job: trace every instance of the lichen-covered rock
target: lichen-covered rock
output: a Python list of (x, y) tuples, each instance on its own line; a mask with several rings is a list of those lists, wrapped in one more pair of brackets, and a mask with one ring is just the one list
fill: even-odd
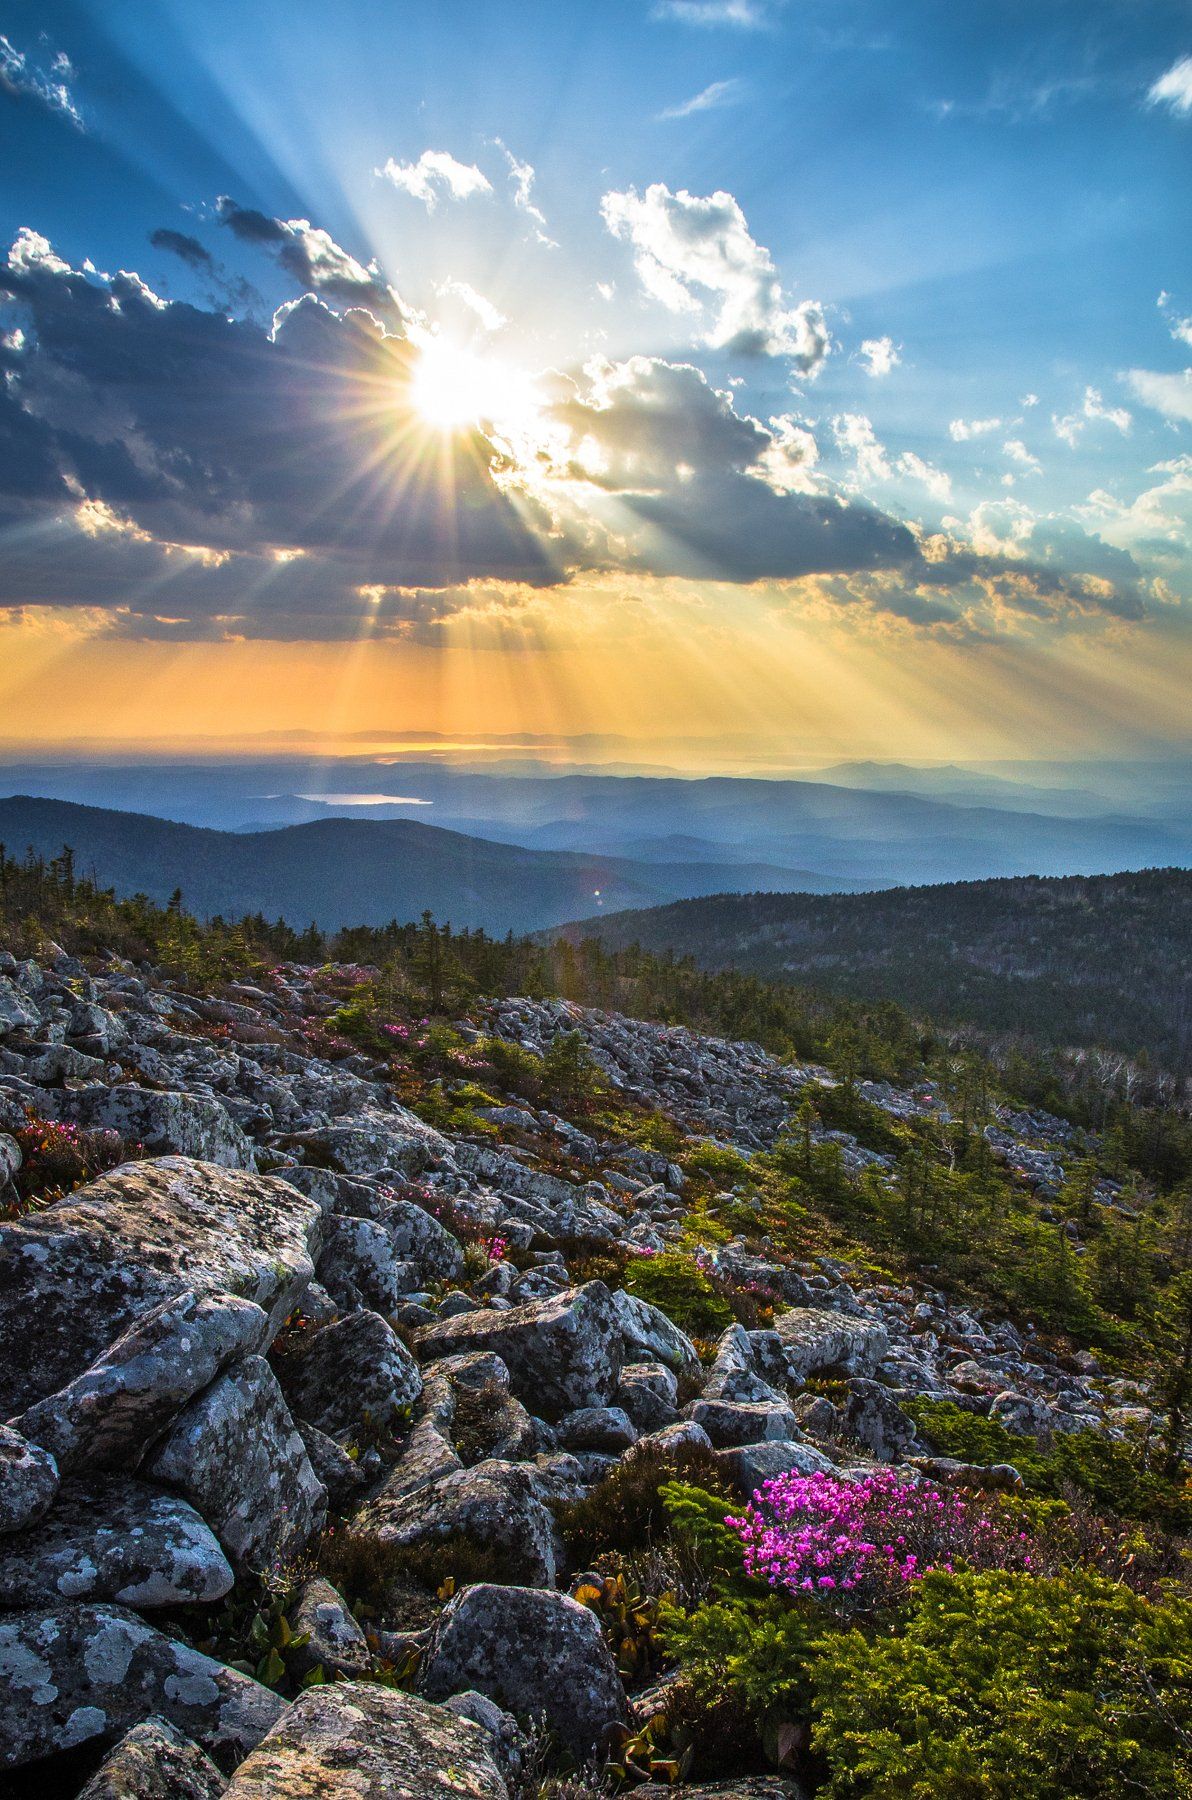
[(789, 1373), (792, 1377), (804, 1379), (812, 1375), (833, 1372), (848, 1376), (872, 1376), (889, 1348), (889, 1334), (881, 1321), (846, 1315), (824, 1308), (794, 1309), (778, 1316), (774, 1327), (781, 1341)]
[(488, 1460), (468, 1468), (458, 1469), (404, 1494), (395, 1493), (390, 1482), (355, 1520), (354, 1527), (390, 1544), (404, 1545), (462, 1537), (492, 1553), (504, 1579), (540, 1586), (555, 1585), (559, 1553), (553, 1516), (538, 1494), (533, 1471), (525, 1465)]
[(394, 1170), (407, 1177), (421, 1173), (433, 1159), (450, 1154), (450, 1142), (407, 1109), (396, 1105), (383, 1112), (365, 1111), (347, 1120), (294, 1133), (290, 1141), (308, 1151), (315, 1151), (314, 1161), (328, 1161), (335, 1170), (349, 1175), (370, 1176), (382, 1170)]
[(333, 1675), (358, 1676), (368, 1672), (371, 1660), (364, 1635), (336, 1589), (322, 1577), (313, 1577), (305, 1583), (288, 1616), (290, 1626), (296, 1639), (306, 1638), (306, 1642), (294, 1645), (288, 1653), (287, 1666), (299, 1677), (320, 1667), (329, 1680)]
[(279, 1180), (172, 1156), (158, 1161), (122, 1165), (42, 1212), (0, 1226), (0, 1416), (11, 1418), (77, 1379), (143, 1314), (182, 1294), (231, 1293), (255, 1302), (269, 1315), (271, 1332), (293, 1308), (311, 1276), (320, 1215), (318, 1205)]
[(419, 1275), (413, 1265), (400, 1259), (384, 1226), (369, 1218), (345, 1218), (333, 1216), (324, 1223), (324, 1247), (317, 1265), (318, 1280), (344, 1312), (366, 1308), (389, 1316), (401, 1303), (404, 1295), (419, 1287)]
[(269, 1320), (262, 1307), (232, 1294), (200, 1295), (188, 1291), (141, 1316), (84, 1371), (63, 1389), (36, 1403), (14, 1422), (54, 1455), (62, 1474), (84, 1467), (98, 1470), (135, 1468), (146, 1446), (158, 1436), (182, 1407), (230, 1363), (261, 1348), (269, 1333)]
[(263, 1359), (253, 1356), (229, 1370), (186, 1407), (148, 1463), (146, 1474), (181, 1491), (211, 1526), (238, 1572), (259, 1572), (300, 1552), (323, 1524), (327, 1495), (316, 1477), (272, 1371)]
[(623, 1353), (620, 1325), (610, 1292), (602, 1282), (594, 1281), (544, 1300), (506, 1311), (482, 1309), (420, 1328), (416, 1335), (417, 1348), (424, 1361), (464, 1351), (494, 1351), (509, 1369), (513, 1391), (536, 1412), (549, 1419), (584, 1406), (603, 1406), (612, 1398), (621, 1370)]
[(623, 1370), (614, 1398), (615, 1404), (624, 1410), (639, 1432), (651, 1433), (677, 1421), (677, 1383), (671, 1370), (661, 1363), (630, 1364)]
[(20, 1531), (38, 1519), (49, 1509), (59, 1486), (59, 1472), (54, 1458), (45, 1448), (30, 1442), (15, 1429), (0, 1424), (0, 1535)]
[(295, 1417), (295, 1428), (302, 1439), (315, 1476), (326, 1491), (329, 1511), (342, 1514), (352, 1511), (369, 1482), (357, 1460), (335, 1440), (304, 1420)]
[(480, 1727), (416, 1696), (369, 1683), (358, 1682), (308, 1688), (238, 1769), (227, 1791), (227, 1800), (366, 1800), (507, 1800), (508, 1791)]
[(423, 1385), (420, 1368), (387, 1321), (374, 1312), (363, 1309), (313, 1333), (277, 1363), (279, 1378), (293, 1413), (329, 1435), (358, 1436), (366, 1426), (383, 1432), (394, 1428), (403, 1410), (417, 1400)]
[(0, 975), (0, 1039), (11, 1034), (35, 1029), (40, 1024), (40, 1015), (37, 1009), (17, 985), (6, 976)]
[(543, 1716), (572, 1754), (582, 1761), (601, 1746), (610, 1728), (626, 1719), (625, 1693), (595, 1614), (565, 1595), (534, 1588), (484, 1584), (467, 1587), (448, 1604), (436, 1625), (419, 1676), (419, 1690), (436, 1700), (473, 1687), (518, 1716)]
[(913, 1422), (898, 1404), (893, 1395), (878, 1382), (862, 1378), (852, 1380), (843, 1415), (848, 1428), (865, 1449), (881, 1461), (895, 1461), (905, 1455), (916, 1443), (916, 1430)]
[(230, 1591), (234, 1576), (211, 1530), (184, 1499), (122, 1476), (99, 1476), (85, 1481), (74, 1477), (63, 1482), (50, 1515), (33, 1526), (0, 1541), (0, 1605), (16, 1606), (87, 1599), (110, 1600), (143, 1610), (159, 1606), (214, 1602)]
[(225, 1778), (204, 1751), (165, 1719), (151, 1719), (133, 1727), (103, 1761), (99, 1769), (82, 1790), (77, 1800), (219, 1800), (226, 1788)]
[(416, 1264), (423, 1281), (455, 1279), (464, 1267), (463, 1249), (455, 1237), (431, 1214), (412, 1202), (398, 1199), (388, 1203), (380, 1217), (397, 1255)]
[(222, 1104), (213, 1097), (181, 1091), (163, 1091), (122, 1083), (64, 1090), (55, 1103), (55, 1116), (89, 1128), (112, 1130), (128, 1143), (139, 1144), (155, 1155), (189, 1157), (228, 1168), (254, 1170), (257, 1164), (253, 1145)]
[(694, 1343), (658, 1306), (618, 1289), (612, 1295), (613, 1305), (623, 1337), (625, 1360), (645, 1360), (661, 1362), (676, 1371), (698, 1368), (699, 1360)]
[(581, 1408), (564, 1416), (558, 1427), (559, 1440), (566, 1449), (574, 1451), (595, 1451), (618, 1455), (637, 1441), (638, 1431), (626, 1412), (619, 1406)]
[(718, 1450), (717, 1459), (736, 1486), (745, 1494), (751, 1495), (767, 1481), (779, 1475), (790, 1473), (805, 1475), (816, 1473), (837, 1473), (836, 1466), (829, 1457), (818, 1449), (806, 1443), (780, 1440), (771, 1440)]
[(799, 1435), (791, 1409), (785, 1405), (770, 1403), (738, 1404), (727, 1401), (701, 1399), (691, 1404), (686, 1415), (702, 1426), (713, 1444), (718, 1447), (731, 1447), (773, 1440), (793, 1439)]
[(200, 1745), (224, 1769), (237, 1764), (287, 1709), (283, 1699), (249, 1678), (170, 1638), (127, 1611), (107, 1605), (75, 1604), (48, 1610), (41, 1608), (0, 1615), (0, 1690), (7, 1698), (0, 1710), (0, 1767), (17, 1767), (97, 1737), (111, 1737), (153, 1715), (162, 1715)]

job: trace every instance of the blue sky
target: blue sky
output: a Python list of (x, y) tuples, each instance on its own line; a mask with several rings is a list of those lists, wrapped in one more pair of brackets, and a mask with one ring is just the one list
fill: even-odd
[[(374, 634), (440, 643), (466, 612), (494, 638), (528, 631), (511, 584), (557, 594), (559, 618), (584, 583), (698, 583), (726, 630), (725, 583), (748, 612), (762, 590), (838, 634), (857, 619), (963, 639), (1178, 629), (1189, 588), (1192, 313), (1192, 25), (1186, 5), (1150, 0), (943, 4), (943, 0), (631, 0), (598, 6), (364, 3), (43, 4), (0, 7), (0, 243), (35, 233), (7, 299), (20, 460), (32, 431), (56, 473), (39, 499), (15, 487), (0, 524), (20, 551), (1, 598), (12, 610), (88, 608), (88, 628), (128, 638), (351, 637), (367, 587)], [(184, 420), (139, 419), (136, 357), (168, 358), (160, 319), (138, 338), (126, 303), (121, 338), (54, 340), (55, 284), (107, 282), (133, 270), (179, 329), (205, 315), (234, 317), (274, 361), (278, 312), (302, 298), (334, 315), (369, 306), (380, 330), (463, 358), (482, 410), (414, 388), (415, 413), (505, 459), (494, 480), (454, 472), (459, 506), (509, 511), (437, 569), (433, 549), (452, 534), (440, 517), (404, 563), (390, 533), (355, 570), (338, 547), (309, 538), (221, 469), (225, 519), (209, 534), (177, 471), (201, 462)], [(256, 609), (231, 591), (257, 592), (260, 556), (296, 559), (303, 592)], [(98, 419), (82, 452), (62, 412), (68, 373)], [(171, 607), (155, 609), (149, 540), (170, 565)], [(210, 550), (203, 573), (177, 580), (178, 546)], [(310, 510), (310, 470), (296, 474), (294, 511)], [(658, 618), (674, 621), (675, 589), (657, 589)], [(137, 478), (112, 463), (121, 429)], [(226, 525), (241, 505), (260, 516), (237, 534)], [(304, 339), (268, 393), (312, 352)], [(59, 532), (30, 547), (33, 516)]]

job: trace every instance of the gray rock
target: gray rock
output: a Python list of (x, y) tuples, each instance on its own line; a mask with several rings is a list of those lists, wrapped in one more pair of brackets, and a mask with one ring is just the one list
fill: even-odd
[(677, 1420), (677, 1384), (671, 1371), (660, 1363), (631, 1364), (624, 1369), (614, 1397), (616, 1404), (625, 1411), (639, 1432), (654, 1432)]
[(357, 1460), (332, 1438), (300, 1418), (295, 1418), (295, 1428), (302, 1440), (316, 1478), (326, 1490), (329, 1511), (340, 1514), (348, 1513), (360, 1499), (368, 1481)]
[(0, 1416), (10, 1419), (81, 1376), (140, 1316), (185, 1293), (240, 1295), (265, 1309), (272, 1331), (292, 1310), (314, 1271), (311, 1256), (319, 1222), (318, 1205), (277, 1180), (180, 1158), (124, 1165), (40, 1213), (0, 1226)]
[(23, 1154), (17, 1141), (7, 1133), (0, 1131), (0, 1190), (18, 1173), (23, 1161)]
[(222, 1375), (183, 1411), (147, 1466), (148, 1476), (180, 1490), (210, 1524), (238, 1572), (260, 1572), (299, 1553), (321, 1527), (326, 1511), (326, 1493), (317, 1479), (273, 1373), (263, 1359), (253, 1356)]
[(614, 1309), (622, 1335), (625, 1361), (643, 1361), (660, 1362), (677, 1371), (699, 1368), (698, 1355), (689, 1337), (657, 1306), (619, 1289), (612, 1294)]
[(523, 1771), (527, 1741), (516, 1720), (485, 1695), (472, 1689), (446, 1699), (444, 1709), (459, 1718), (469, 1720), (483, 1731), (494, 1760), (507, 1779), (516, 1779)]
[(789, 1373), (794, 1378), (805, 1379), (812, 1375), (833, 1372), (848, 1376), (871, 1376), (886, 1355), (889, 1345), (887, 1328), (879, 1321), (848, 1316), (829, 1309), (805, 1308), (778, 1315), (774, 1328), (782, 1343)]
[(54, 1456), (63, 1474), (85, 1466), (94, 1470), (135, 1468), (146, 1446), (162, 1432), (185, 1403), (233, 1361), (260, 1349), (269, 1334), (269, 1320), (261, 1306), (233, 1295), (198, 1295), (187, 1291), (142, 1315), (83, 1372), (64, 1388), (32, 1406), (14, 1422)]
[(458, 1469), (401, 1495), (388, 1483), (354, 1522), (354, 1527), (387, 1543), (403, 1545), (461, 1537), (494, 1554), (503, 1579), (552, 1588), (557, 1576), (559, 1550), (553, 1516), (539, 1497), (531, 1468), (490, 1459), (465, 1469)]
[(996, 1396), (990, 1409), (990, 1420), (1012, 1432), (1044, 1440), (1049, 1437), (1054, 1427), (1054, 1415), (1046, 1402), (1038, 1398), (1006, 1390)]
[(383, 1169), (399, 1171), (405, 1177), (420, 1174), (431, 1160), (450, 1155), (451, 1147), (447, 1139), (402, 1107), (396, 1105), (386, 1112), (365, 1111), (349, 1120), (293, 1134), (291, 1143), (316, 1152), (315, 1161), (327, 1160), (335, 1170), (348, 1175), (371, 1176)]
[(404, 1295), (419, 1286), (417, 1271), (398, 1258), (384, 1226), (370, 1219), (331, 1217), (324, 1222), (324, 1247), (317, 1265), (318, 1280), (344, 1312), (364, 1308), (390, 1316), (400, 1304)]
[(486, 1583), (468, 1587), (449, 1602), (435, 1627), (418, 1679), (421, 1691), (434, 1699), (475, 1688), (517, 1716), (542, 1715), (577, 1760), (585, 1759), (601, 1746), (609, 1730), (627, 1717), (624, 1690), (594, 1613), (566, 1596), (534, 1588), (501, 1587)]
[(77, 1800), (216, 1800), (225, 1792), (226, 1780), (204, 1751), (164, 1719), (151, 1719), (133, 1727), (103, 1761), (99, 1769), (82, 1790)]
[(74, 1477), (63, 1482), (51, 1513), (37, 1524), (0, 1541), (0, 1605), (15, 1606), (90, 1599), (115, 1601), (142, 1610), (163, 1606), (213, 1602), (225, 1596), (233, 1584), (233, 1574), (211, 1530), (184, 1500), (141, 1482), (118, 1476), (99, 1476), (85, 1482)]
[(287, 1709), (285, 1701), (253, 1680), (164, 1635), (127, 1611), (107, 1605), (78, 1604), (0, 1615), (0, 1688), (10, 1699), (0, 1710), (0, 1767), (17, 1767), (97, 1737), (111, 1737), (155, 1714), (163, 1716), (201, 1746), (223, 1768), (237, 1764)]
[(8, 976), (0, 975), (0, 1038), (16, 1033), (23, 1033), (36, 1029), (40, 1022), (40, 1015), (37, 1009)]
[(387, 1321), (373, 1311), (358, 1311), (309, 1335), (278, 1363), (277, 1374), (294, 1414), (330, 1436), (358, 1437), (369, 1431), (391, 1432), (422, 1391), (422, 1377), (419, 1367)]
[(598, 1451), (618, 1455), (637, 1441), (638, 1431), (626, 1412), (618, 1406), (581, 1408), (566, 1415), (559, 1421), (558, 1430), (559, 1441), (566, 1449), (574, 1451)]
[(607, 1404), (615, 1390), (622, 1366), (622, 1341), (619, 1321), (609, 1291), (602, 1282), (594, 1281), (556, 1296), (505, 1312), (476, 1311), (456, 1319), (440, 1320), (416, 1331), (417, 1348), (425, 1361), (463, 1351), (484, 1350), (494, 1351), (508, 1367), (514, 1392), (549, 1420), (578, 1407)]
[(464, 1267), (464, 1252), (457, 1239), (432, 1215), (411, 1201), (398, 1199), (387, 1205), (382, 1215), (382, 1222), (398, 1257), (412, 1261), (418, 1266), (423, 1282), (456, 1278)]
[(825, 1455), (809, 1444), (789, 1441), (767, 1441), (717, 1451), (717, 1458), (743, 1493), (752, 1494), (767, 1481), (777, 1476), (793, 1472), (802, 1475), (837, 1472), (836, 1465)]
[(716, 1447), (731, 1447), (773, 1440), (789, 1440), (798, 1436), (797, 1426), (789, 1407), (772, 1403), (738, 1404), (726, 1401), (701, 1399), (692, 1403), (686, 1411), (689, 1418), (700, 1424)]
[(665, 1454), (679, 1450), (686, 1446), (709, 1450), (713, 1448), (712, 1441), (705, 1429), (695, 1420), (687, 1418), (678, 1421), (639, 1439), (633, 1451), (635, 1455), (652, 1452)]
[(859, 1378), (850, 1383), (849, 1397), (844, 1410), (844, 1422), (863, 1447), (879, 1460), (888, 1462), (898, 1460), (916, 1444), (916, 1433), (913, 1421), (904, 1413), (892, 1394), (877, 1382)]
[(233, 1169), (255, 1170), (256, 1160), (253, 1145), (220, 1102), (213, 1097), (179, 1091), (161, 1091), (124, 1083), (65, 1090), (55, 1098), (55, 1116), (89, 1128), (112, 1130), (129, 1144), (140, 1144), (153, 1155), (188, 1157)]
[[(403, 1448), (402, 1455), (360, 1519), (362, 1527), (365, 1519), (379, 1523), (401, 1502), (445, 1476), (462, 1470), (463, 1464), (443, 1429), (431, 1418), (418, 1422)], [(401, 1507), (393, 1516), (405, 1519), (408, 1513)]]
[(487, 1737), (478, 1726), (416, 1696), (361, 1681), (313, 1688), (303, 1692), (251, 1755), (240, 1765), (227, 1792), (227, 1800), (375, 1800), (508, 1800), (508, 1789), (490, 1753)]
[(350, 1678), (367, 1673), (371, 1660), (364, 1634), (334, 1587), (320, 1576), (306, 1582), (289, 1615), (289, 1623), (296, 1637), (306, 1636), (308, 1642), (291, 1648), (287, 1658), (288, 1667), (300, 1676), (321, 1667), (326, 1676), (341, 1675)]
[(54, 1457), (40, 1446), (29, 1442), (15, 1429), (0, 1424), (0, 1535), (20, 1531), (44, 1515), (51, 1505), (59, 1485), (59, 1473)]

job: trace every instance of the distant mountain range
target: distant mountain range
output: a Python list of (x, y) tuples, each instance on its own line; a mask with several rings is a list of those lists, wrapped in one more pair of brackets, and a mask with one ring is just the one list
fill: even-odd
[[(679, 896), (723, 890), (727, 872), (722, 865), (675, 862), (650, 863), (615, 857), (523, 848), (406, 820), (325, 818), (309, 824), (252, 832), (215, 831), (140, 814), (21, 796), (0, 800), (0, 841), (18, 856), (28, 847), (49, 858), (70, 845), (78, 868), (124, 895), (140, 892), (162, 902), (180, 887), (188, 908), (201, 916), (256, 913), (285, 918), (299, 929), (312, 921), (324, 929), (415, 918), (429, 908), (439, 921), (498, 933), (531, 931), (557, 924), (604, 903), (612, 907), (647, 906)], [(731, 872), (750, 886), (821, 889), (827, 884), (812, 873), (761, 864)]]
[(644, 949), (688, 955), (710, 970), (729, 967), (859, 999), (890, 998), (942, 1021), (971, 1024), (990, 1034), (1024, 1034), (1051, 1046), (1103, 1044), (1135, 1057), (1142, 1051), (1166, 1068), (1182, 1074), (1192, 1066), (1192, 872), (1178, 868), (1093, 877), (993, 880), (845, 895), (726, 894), (578, 922), (559, 934), (575, 941), (597, 935), (610, 950), (639, 943)]
[[(9, 791), (101, 806), (225, 830), (252, 832), (343, 817), (358, 823), (407, 820), (522, 848), (633, 862), (625, 877), (639, 883), (648, 864), (651, 900), (723, 889), (837, 890), (1033, 873), (1059, 875), (1192, 864), (1192, 831), (1187, 802), (1192, 763), (1175, 759), (1126, 772), (1108, 764), (1081, 772), (1063, 765), (1047, 770), (932, 768), (865, 763), (841, 764), (814, 780), (553, 773), (541, 769), (496, 775), (430, 761), (388, 757), (317, 759), (290, 757), (181, 763), (13, 765), (0, 778)], [(656, 871), (663, 864), (725, 869), (717, 881)]]

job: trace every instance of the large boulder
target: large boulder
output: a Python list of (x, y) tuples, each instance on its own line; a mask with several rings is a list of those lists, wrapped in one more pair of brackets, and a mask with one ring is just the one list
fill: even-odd
[(42, 1212), (0, 1226), (0, 1417), (11, 1418), (76, 1380), (143, 1314), (185, 1293), (239, 1295), (264, 1308), (271, 1333), (294, 1307), (311, 1277), (320, 1216), (317, 1204), (279, 1180), (172, 1156), (158, 1161), (123, 1165)]
[(227, 1791), (228, 1800), (330, 1800), (334, 1796), (354, 1800), (507, 1800), (508, 1791), (480, 1727), (418, 1697), (369, 1683), (353, 1682), (307, 1689), (238, 1769)]
[(0, 974), (0, 1038), (17, 1033), (23, 1033), (36, 1029), (40, 1022), (40, 1015), (37, 1009), (17, 985), (6, 976)]
[(381, 1219), (397, 1255), (416, 1264), (423, 1281), (457, 1278), (464, 1266), (464, 1252), (457, 1239), (431, 1214), (411, 1201), (398, 1199), (385, 1206)]
[(216, 1800), (225, 1792), (226, 1780), (205, 1752), (166, 1720), (154, 1718), (133, 1727), (112, 1750), (78, 1796), (78, 1800)]
[(452, 1147), (448, 1140), (407, 1109), (396, 1106), (385, 1112), (367, 1110), (349, 1119), (292, 1134), (290, 1142), (347, 1175), (370, 1176), (382, 1170), (395, 1170), (406, 1176), (414, 1176), (425, 1170), (430, 1162), (449, 1155)]
[(139, 1144), (154, 1155), (179, 1155), (230, 1168), (253, 1170), (256, 1166), (255, 1148), (221, 1102), (210, 1096), (177, 1091), (163, 1091), (122, 1083), (64, 1090), (54, 1098), (55, 1116), (89, 1128), (115, 1131), (127, 1144)]
[(496, 1586), (488, 1583), (469, 1586), (448, 1603), (436, 1626), (419, 1674), (419, 1689), (434, 1700), (474, 1688), (518, 1716), (543, 1715), (566, 1748), (580, 1761), (600, 1748), (610, 1728), (624, 1721), (627, 1709), (623, 1687), (595, 1614), (567, 1596), (537, 1588)]
[(540, 1497), (532, 1467), (489, 1459), (470, 1468), (456, 1469), (401, 1494), (389, 1483), (356, 1519), (353, 1527), (392, 1545), (407, 1545), (464, 1539), (493, 1555), (495, 1573), (508, 1580), (549, 1587), (555, 1584), (559, 1553), (553, 1516)]
[(299, 1676), (320, 1668), (327, 1679), (337, 1674), (350, 1678), (368, 1673), (371, 1662), (368, 1646), (363, 1632), (336, 1589), (322, 1577), (312, 1577), (304, 1585), (288, 1617), (296, 1641), (288, 1655), (288, 1666)]
[(9, 1698), (0, 1709), (0, 1768), (20, 1766), (96, 1738), (109, 1738), (154, 1715), (161, 1715), (202, 1746), (222, 1768), (236, 1765), (287, 1709), (286, 1701), (251, 1679), (166, 1636), (127, 1611), (107, 1605), (76, 1604), (0, 1615), (0, 1690)]
[(253, 1356), (229, 1370), (187, 1406), (145, 1468), (149, 1477), (180, 1490), (212, 1527), (238, 1572), (260, 1572), (301, 1552), (324, 1523), (327, 1494), (316, 1477), (274, 1375), (265, 1360)]
[(143, 1610), (153, 1607), (214, 1602), (233, 1586), (233, 1574), (211, 1530), (191, 1507), (178, 1496), (120, 1476), (100, 1476), (85, 1482), (73, 1477), (63, 1483), (50, 1516), (27, 1529), (0, 1541), (0, 1605), (15, 1606), (83, 1599), (111, 1600)]
[(789, 1375), (794, 1379), (829, 1373), (851, 1376), (871, 1377), (889, 1349), (888, 1332), (880, 1321), (847, 1315), (825, 1308), (799, 1308), (777, 1316), (774, 1328), (780, 1338)]
[(84, 1371), (61, 1390), (36, 1403), (14, 1421), (31, 1438), (53, 1454), (63, 1474), (84, 1466), (95, 1470), (135, 1468), (143, 1452), (185, 1404), (230, 1363), (261, 1348), (269, 1333), (269, 1316), (253, 1302), (230, 1294), (200, 1295), (187, 1291), (142, 1315)]
[(330, 1436), (358, 1436), (367, 1429), (390, 1431), (397, 1425), (404, 1410), (419, 1398), (423, 1384), (420, 1367), (387, 1321), (374, 1312), (363, 1309), (304, 1337), (286, 1355), (275, 1360), (279, 1379), (294, 1414)]
[(27, 1441), (17, 1430), (0, 1424), (0, 1535), (19, 1531), (42, 1516), (50, 1507), (59, 1486), (59, 1472), (54, 1458), (45, 1449)]
[(317, 1265), (318, 1280), (343, 1312), (364, 1308), (387, 1315), (396, 1312), (406, 1294), (418, 1288), (418, 1271), (398, 1256), (382, 1224), (367, 1218), (332, 1217), (324, 1221), (324, 1246)]
[(602, 1282), (594, 1281), (543, 1300), (505, 1311), (480, 1309), (417, 1329), (416, 1344), (423, 1361), (467, 1351), (491, 1351), (501, 1358), (510, 1372), (512, 1390), (540, 1416), (554, 1419), (579, 1407), (607, 1405), (615, 1391), (623, 1361), (621, 1329), (610, 1291)]

